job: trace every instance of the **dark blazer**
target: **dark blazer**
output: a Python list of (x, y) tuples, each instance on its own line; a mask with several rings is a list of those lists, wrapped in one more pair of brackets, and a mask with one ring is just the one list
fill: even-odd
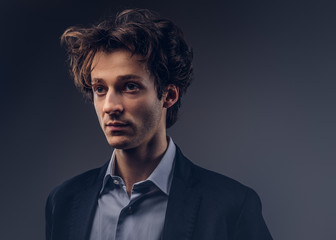
[[(260, 200), (257, 194), (251, 189), (232, 179), (197, 166), (183, 156), (179, 148), (177, 147), (174, 170), (174, 174), (167, 207), (162, 239), (167, 240), (191, 239), (196, 240), (271, 240), (272, 238), (262, 217)], [(50, 193), (46, 206), (46, 240), (88, 240), (97, 203), (98, 196), (108, 164), (107, 162), (103, 167), (91, 170), (73, 178), (60, 185)]]

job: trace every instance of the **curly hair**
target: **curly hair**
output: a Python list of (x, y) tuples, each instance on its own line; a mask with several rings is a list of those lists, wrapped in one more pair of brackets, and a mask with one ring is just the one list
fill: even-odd
[(176, 122), (179, 109), (181, 105), (181, 99), (191, 82), (193, 73), (192, 60), (193, 56), (192, 51), (184, 39), (182, 31), (170, 20), (160, 17), (157, 13), (144, 9), (129, 9), (121, 12), (114, 18), (108, 18), (96, 25), (89, 27), (80, 27), (76, 26), (68, 28), (61, 37), (61, 43), (66, 45), (66, 47), (71, 73), (74, 79), (75, 85), (89, 100), (93, 101), (93, 94), (91, 86), (91, 67), (93, 59), (96, 53), (101, 51), (106, 52), (111, 52), (118, 49), (125, 49), (134, 54), (141, 56), (151, 74), (153, 74), (158, 97), (160, 100), (168, 85), (172, 84), (179, 88), (179, 99), (173, 106), (167, 109), (166, 124), (166, 128), (170, 127)]

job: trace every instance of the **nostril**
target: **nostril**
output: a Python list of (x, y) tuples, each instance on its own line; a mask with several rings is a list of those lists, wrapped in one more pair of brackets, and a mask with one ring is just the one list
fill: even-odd
[(108, 114), (119, 114), (123, 112), (123, 108), (121, 104), (115, 104), (109, 103), (104, 105), (103, 111)]

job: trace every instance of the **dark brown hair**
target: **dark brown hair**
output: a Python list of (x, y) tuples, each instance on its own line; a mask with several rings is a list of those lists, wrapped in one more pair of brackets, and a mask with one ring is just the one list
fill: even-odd
[(181, 104), (181, 97), (186, 91), (191, 82), (193, 70), (192, 65), (192, 51), (185, 42), (182, 31), (171, 21), (160, 17), (157, 13), (143, 9), (129, 9), (122, 12), (114, 18), (108, 18), (97, 25), (89, 27), (69, 27), (63, 34), (60, 41), (65, 44), (69, 59), (69, 63), (76, 87), (81, 91), (92, 101), (93, 95), (91, 85), (91, 69), (92, 61), (96, 53), (101, 51), (108, 52), (118, 49), (125, 49), (129, 51), (133, 54), (141, 55), (149, 70), (155, 79), (155, 85), (158, 94), (158, 98), (161, 99), (163, 93), (169, 84), (175, 84), (179, 89), (179, 100), (171, 107), (167, 109), (166, 127), (168, 128), (176, 122), (179, 108)]

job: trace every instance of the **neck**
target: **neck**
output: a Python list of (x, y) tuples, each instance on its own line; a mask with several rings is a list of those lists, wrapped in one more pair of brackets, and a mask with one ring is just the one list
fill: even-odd
[(116, 149), (116, 155), (115, 174), (123, 178), (126, 185), (126, 189), (129, 196), (131, 195), (131, 191), (134, 183), (147, 179), (157, 166), (162, 158), (168, 146), (168, 141), (165, 134), (161, 139), (154, 139), (143, 145), (136, 148), (130, 149)]

